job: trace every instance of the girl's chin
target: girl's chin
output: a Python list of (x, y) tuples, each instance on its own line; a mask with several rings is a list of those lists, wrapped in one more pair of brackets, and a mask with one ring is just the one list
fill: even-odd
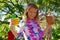
[(35, 18), (31, 18), (29, 19), (33, 19)]
[(34, 19), (34, 17), (27, 17), (30, 19)]

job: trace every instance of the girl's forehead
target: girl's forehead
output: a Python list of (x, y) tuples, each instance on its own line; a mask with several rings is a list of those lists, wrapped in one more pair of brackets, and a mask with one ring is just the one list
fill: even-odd
[(36, 11), (39, 9), (34, 8), (30, 8), (29, 12), (30, 11), (38, 12)]

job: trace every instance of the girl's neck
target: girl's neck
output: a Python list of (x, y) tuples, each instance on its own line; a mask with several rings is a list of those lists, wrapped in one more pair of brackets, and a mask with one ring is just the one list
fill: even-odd
[(28, 20), (35, 22), (37, 22), (39, 25), (39, 21), (38, 21), (34, 19), (26, 18), (28, 19), (25, 21), (30, 21)]
[(27, 20), (34, 20), (36, 19), (27, 18)]

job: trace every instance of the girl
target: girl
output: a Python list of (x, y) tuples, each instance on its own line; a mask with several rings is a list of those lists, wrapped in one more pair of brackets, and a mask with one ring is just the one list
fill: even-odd
[[(28, 4), (27, 8), (26, 9), (24, 14), (25, 18), (24, 20), (20, 21), (20, 25), (19, 23), (20, 27), (20, 30), (18, 34), (15, 30), (14, 31), (12, 26), (13, 22), (13, 19), (10, 24), (10, 29), (14, 35), (15, 37), (20, 38), (22, 37), (22, 34), (24, 34), (25, 40), (42, 40), (43, 36), (46, 34), (47, 34), (48, 31), (50, 27), (50, 25), (46, 25), (48, 26), (46, 28), (43, 32), (40, 27), (39, 21), (38, 8), (35, 4)], [(43, 15), (43, 14), (42, 13), (42, 15)]]

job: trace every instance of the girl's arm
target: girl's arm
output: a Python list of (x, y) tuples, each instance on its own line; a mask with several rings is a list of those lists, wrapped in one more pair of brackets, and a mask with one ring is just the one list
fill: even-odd
[(16, 38), (18, 37), (18, 35), (16, 31), (11, 28), (10, 29), (11, 31)]
[(12, 24), (13, 23), (11, 19), (10, 28), (10, 29), (14, 36), (17, 37), (18, 36), (17, 32), (13, 29)]
[[(51, 25), (48, 24), (46, 28), (44, 30), (44, 36), (47, 34), (51, 26)], [(39, 17), (46, 16), (46, 14), (40, 14)]]
[(15, 30), (14, 30), (12, 26), (13, 22), (11, 19), (10, 28), (10, 29), (13, 34), (16, 38), (21, 38), (23, 34), (22, 31), (23, 33), (23, 27), (21, 27), (22, 23), (20, 22), (19, 24), (20, 28), (19, 26), (20, 30), (18, 34)]
[(52, 25), (47, 25), (47, 26), (44, 30), (44, 36), (48, 33), (51, 26)]

